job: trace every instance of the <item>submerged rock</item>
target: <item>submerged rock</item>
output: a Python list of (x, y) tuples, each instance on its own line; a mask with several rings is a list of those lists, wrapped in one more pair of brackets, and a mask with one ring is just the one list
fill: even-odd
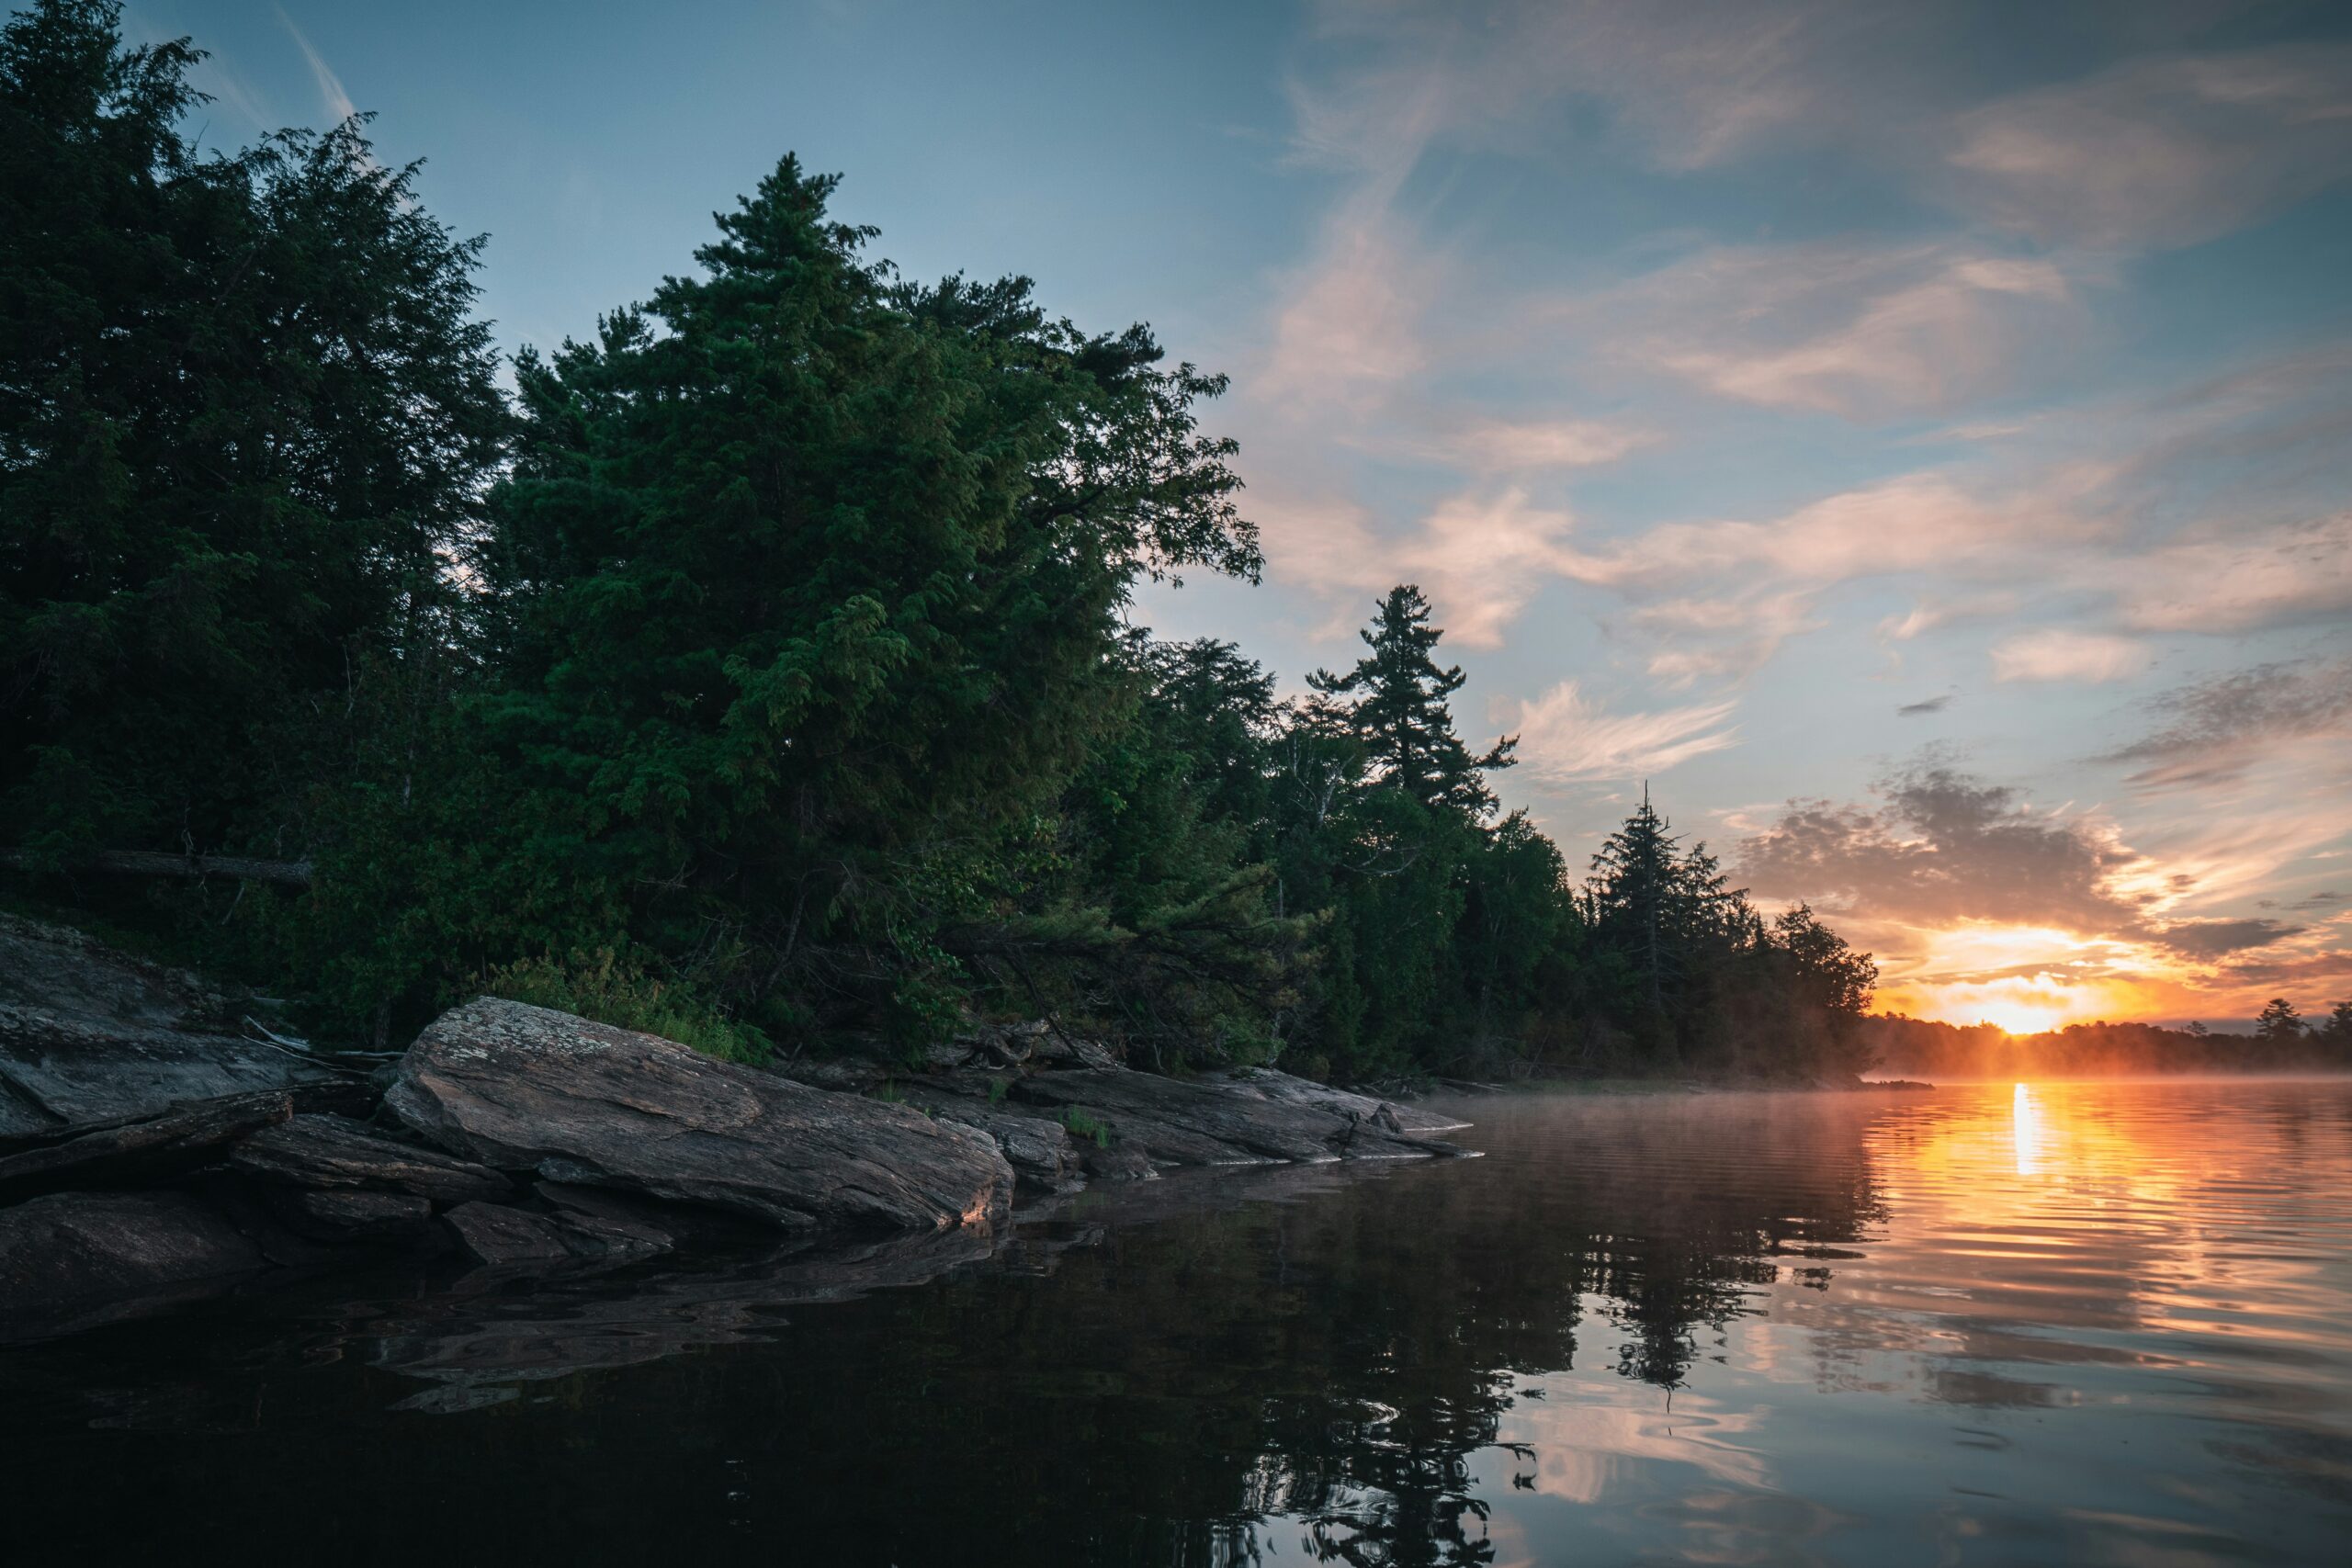
[(1007, 1214), (1014, 1175), (986, 1134), (896, 1105), (857, 1099), (709, 1058), (672, 1042), (525, 1004), (484, 998), (444, 1013), (408, 1051), (385, 1103), (404, 1123), (451, 1154), (506, 1171), (532, 1171), (557, 1182), (612, 1188), (751, 1216), (788, 1232), (899, 1229), (929, 1231), (996, 1222)]
[(0, 1213), (0, 1334), (15, 1337), (59, 1332), (137, 1314), (220, 1288), (267, 1265), (261, 1249), (223, 1215), (192, 1195), (176, 1192), (127, 1193), (65, 1192), (35, 1199)]
[(444, 1218), (463, 1247), (483, 1264), (494, 1267), (569, 1261), (577, 1256), (549, 1217), (504, 1205), (475, 1201), (453, 1208)]
[(622, 1214), (598, 1213), (593, 1206), (558, 1208), (546, 1213), (475, 1201), (450, 1210), (444, 1219), (463, 1247), (482, 1264), (494, 1268), (542, 1268), (577, 1263), (615, 1264), (635, 1261), (671, 1251), (676, 1241), (673, 1235)]

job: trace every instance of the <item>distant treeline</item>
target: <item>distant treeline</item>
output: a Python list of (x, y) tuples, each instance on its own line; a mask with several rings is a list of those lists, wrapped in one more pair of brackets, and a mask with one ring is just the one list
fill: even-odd
[(2266, 1007), (2252, 1033), (2220, 1033), (2198, 1025), (2177, 1029), (2139, 1022), (2089, 1022), (2045, 1032), (2014, 1036), (1993, 1025), (1957, 1026), (1895, 1014), (1871, 1016), (1861, 1030), (1883, 1073), (1954, 1077), (2081, 1076), (2352, 1071), (2352, 1001), (2335, 1003), (2328, 1018), (2308, 1021), (2285, 999), (2275, 999)]
[(1198, 427), (1223, 379), (1165, 359), (1147, 328), (1095, 335), (1046, 311), (1025, 280), (911, 282), (864, 253), (874, 233), (830, 215), (835, 184), (785, 158), (695, 260), (579, 341), (503, 366), (474, 308), (481, 241), (455, 237), (420, 204), (416, 170), (378, 164), (358, 121), (205, 154), (187, 137), (197, 52), (184, 41), (126, 50), (111, 3), (41, 0), (0, 38), (0, 826), (14, 897), (62, 903), (298, 998), (330, 1036), (393, 1040), (452, 998), (485, 986), (751, 1056), (863, 1039), (910, 1051), (978, 1015), (1046, 1015), (1121, 1040), (1142, 1063), (1261, 1059), (1343, 1077), (1550, 1064), (1583, 1069), (1850, 1073), (1876, 969), (1802, 908), (1768, 921), (1645, 801), (1582, 875), (1522, 814), (1501, 814), (1487, 781), (1512, 751), (1463, 743), (1423, 595), (1402, 584), (1377, 604), (1363, 659), (1293, 704), (1232, 644), (1160, 642), (1128, 623), (1139, 584), (1192, 570), (1254, 580), (1261, 562), (1227, 441)]

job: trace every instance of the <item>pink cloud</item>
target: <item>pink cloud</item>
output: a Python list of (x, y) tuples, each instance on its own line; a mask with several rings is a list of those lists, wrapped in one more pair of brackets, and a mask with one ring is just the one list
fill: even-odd
[(2048, 628), (2015, 635), (1996, 645), (1991, 651), (1996, 682), (2070, 682), (2102, 683), (2138, 674), (2150, 667), (2154, 655), (2144, 644), (2133, 638), (2061, 628)]
[(1957, 198), (1998, 221), (2044, 237), (2109, 248), (2181, 245), (2210, 239), (2346, 176), (2352, 153), (2352, 48), (2299, 45), (2246, 51), (2134, 60), (2090, 77), (2016, 96), (1970, 111), (1957, 119), (1948, 162), (1957, 176)]
[(1509, 727), (1519, 734), (1518, 756), (1530, 773), (1548, 783), (1632, 780), (1657, 775), (1690, 759), (1736, 745), (1736, 731), (1727, 724), (1736, 705), (1728, 700), (1645, 713), (1613, 714), (1584, 694), (1577, 681), (1560, 682), (1535, 701), (1521, 703)]

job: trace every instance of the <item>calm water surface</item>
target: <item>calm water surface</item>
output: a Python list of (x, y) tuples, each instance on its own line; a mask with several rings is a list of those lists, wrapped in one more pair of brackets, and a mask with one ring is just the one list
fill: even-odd
[(1961, 1085), (1925, 1095), (1518, 1098), (1463, 1101), (1481, 1161), (1172, 1178), (1033, 1212), (1011, 1239), (553, 1282), (405, 1277), (294, 1288), (0, 1353), (0, 1440), (17, 1562), (145, 1556), (274, 1562), (937, 1563), (2341, 1563), (2352, 1553), (2352, 1086), (2311, 1083)]

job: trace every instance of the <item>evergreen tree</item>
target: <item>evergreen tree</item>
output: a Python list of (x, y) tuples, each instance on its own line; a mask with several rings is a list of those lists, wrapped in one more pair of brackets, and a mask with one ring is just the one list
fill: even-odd
[(1809, 906), (1802, 903), (1776, 917), (1770, 927), (1770, 946), (1779, 962), (1775, 988), (1796, 1017), (1793, 1021), (1802, 1038), (1806, 1032), (1815, 1035), (1812, 1055), (1820, 1067), (1835, 1072), (1858, 1072), (1870, 1066), (1872, 1053), (1862, 1038), (1862, 1026), (1879, 975), (1871, 954), (1859, 952), (1820, 920)]
[[(0, 30), (0, 808), (32, 888), (96, 848), (243, 852), (313, 862), (306, 894), (121, 901), (175, 913), (272, 987), (310, 998), (325, 1036), (384, 1043), (481, 984), (744, 1055), (777, 1034), (936, 1036), (978, 1010), (1057, 1018), (1125, 1041), (1145, 1063), (1265, 1059), (1353, 1077), (1534, 1064), (1654, 1070), (1694, 1063), (1780, 1073), (1851, 1070), (1874, 966), (1801, 906), (1767, 926), (1702, 844), (1685, 849), (1645, 797), (1575, 889), (1557, 846), (1492, 791), (1514, 741), (1475, 753), (1456, 733), (1430, 606), (1411, 584), (1385, 595), (1351, 671), (1315, 672), (1299, 707), (1230, 643), (1160, 643), (1125, 625), (1138, 583), (1196, 567), (1252, 579), (1261, 562), (1225, 442), (1196, 424), (1223, 380), (1164, 361), (1147, 329), (1092, 335), (1045, 313), (1023, 279), (913, 285), (865, 254), (873, 233), (831, 216), (835, 184), (786, 158), (696, 254), (700, 268), (517, 370), (519, 412), (500, 396), (486, 326), (471, 316), (480, 243), (457, 240), (417, 202), (417, 171), (377, 164), (357, 121), (203, 157), (182, 136), (198, 53), (184, 41), (125, 50), (106, 0), (41, 0)], [(2283, 1001), (2265, 1012), (2266, 1038), (2302, 1036)]]
[(1721, 888), (1694, 887), (1666, 819), (1651, 805), (1645, 785), (1641, 805), (1605, 841), (1593, 858), (1589, 897), (1594, 923), (1604, 943), (1626, 961), (1643, 999), (1652, 1014), (1665, 1015), (1668, 993), (1683, 976), (1685, 955), (1699, 899)]
[(2299, 1010), (2287, 998), (2279, 998), (2267, 1003), (2257, 1017), (2256, 1037), (2267, 1046), (2278, 1047), (2299, 1043), (2304, 1036), (2304, 1025)]
[(62, 864), (100, 847), (253, 851), (292, 858), (317, 849), (304, 805), (349, 757), (343, 722), (368, 671), (435, 654), (447, 634), (451, 557), (464, 547), (506, 424), (486, 326), (470, 315), (480, 243), (456, 239), (416, 203), (416, 169), (379, 167), (355, 120), (322, 135), (287, 131), (236, 155), (198, 156), (179, 126), (201, 98), (187, 77), (202, 56), (184, 40), (127, 50), (119, 40), (119, 7), (97, 0), (40, 0), (0, 33), (0, 807), (40, 859)]
[(2328, 1061), (2337, 1067), (2352, 1066), (2352, 1000), (2339, 1000), (2334, 1005), (2327, 1021), (2316, 1032), (2317, 1038), (2325, 1044)]
[(1430, 609), (1419, 586), (1405, 584), (1393, 588), (1377, 607), (1372, 626), (1359, 634), (1371, 651), (1343, 676), (1319, 670), (1308, 675), (1309, 685), (1325, 698), (1351, 697), (1344, 721), (1362, 744), (1372, 778), (1426, 806), (1444, 807), (1480, 819), (1495, 810), (1496, 800), (1483, 775), (1512, 765), (1516, 738), (1504, 738), (1483, 755), (1474, 756), (1455, 732), (1447, 699), (1467, 679), (1459, 666), (1439, 669), (1431, 656), (1443, 633), (1430, 624)]
[(788, 156), (697, 254), (706, 275), (665, 281), (646, 308), (609, 317), (597, 340), (521, 364), (527, 427), (514, 478), (498, 497), (492, 562), (508, 637), (493, 728), (529, 767), (544, 831), (537, 856), (607, 886), (634, 886), (629, 931), (658, 952), (698, 953), (699, 978), (781, 1028), (886, 1000), (898, 1022), (921, 1033), (947, 1023), (965, 975), (940, 936), (1008, 908), (1049, 832), (1056, 800), (1125, 710), (1114, 616), (1138, 578), (1193, 564), (1249, 576), (1258, 566), (1253, 530), (1234, 510), (1229, 444), (1197, 435), (1193, 407), (1224, 385), (1186, 367), (1166, 370), (1147, 331), (1091, 337), (1043, 315), (1023, 280), (912, 288), (860, 254), (872, 232), (829, 218), (834, 178), (807, 175)]

